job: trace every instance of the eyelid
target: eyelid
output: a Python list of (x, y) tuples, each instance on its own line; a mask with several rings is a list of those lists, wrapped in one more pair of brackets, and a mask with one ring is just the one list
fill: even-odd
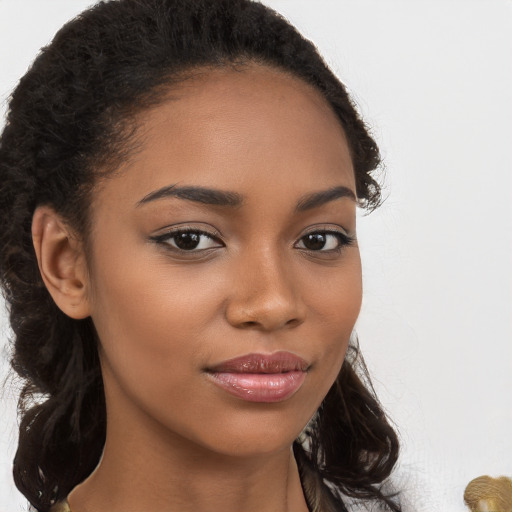
[[(298, 249), (319, 255), (321, 254), (326, 255), (335, 253), (339, 253), (345, 248), (354, 244), (357, 240), (355, 234), (349, 234), (345, 229), (338, 225), (335, 226), (331, 225), (316, 225), (311, 227), (301, 234), (294, 244), (294, 247), (298, 248)], [(339, 246), (334, 249), (322, 250), (313, 250), (306, 247), (296, 247), (298, 243), (302, 242), (303, 238), (309, 235), (318, 233), (330, 235), (338, 237)]]
[(222, 236), (220, 232), (213, 228), (210, 230), (200, 227), (191, 225), (183, 225), (179, 224), (177, 225), (168, 226), (160, 230), (154, 235), (150, 236), (150, 240), (157, 243), (166, 244), (169, 248), (178, 252), (189, 253), (199, 253), (206, 250), (216, 248), (214, 247), (203, 249), (186, 251), (174, 246), (166, 241), (181, 233), (196, 233), (207, 237), (213, 240), (219, 244), (217, 247), (221, 247), (226, 246), (222, 240)]
[(209, 225), (205, 225), (204, 223), (192, 224), (194, 223), (188, 223), (186, 224), (175, 224), (163, 227), (157, 230), (154, 235), (151, 236), (151, 238), (155, 238), (160, 236), (164, 236), (177, 233), (186, 232), (196, 232), (202, 234), (221, 240), (223, 237), (222, 233), (218, 230)]
[(338, 233), (350, 238), (354, 238), (354, 235), (349, 234), (348, 230), (344, 229), (342, 226), (329, 224), (319, 224), (317, 225), (311, 226), (305, 230), (301, 236), (301, 238), (309, 234), (321, 232), (324, 233), (334, 233), (334, 234)]

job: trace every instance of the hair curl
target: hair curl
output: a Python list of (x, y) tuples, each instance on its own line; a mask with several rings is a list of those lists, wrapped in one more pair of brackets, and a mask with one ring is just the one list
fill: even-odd
[[(7, 121), (0, 139), (0, 276), (14, 334), (12, 367), (25, 381), (19, 404), (21, 419), (19, 443), (14, 463), (15, 484), (39, 512), (46, 512), (92, 472), (99, 460), (105, 440), (106, 419), (105, 402), (97, 348), (98, 340), (91, 319), (72, 320), (58, 309), (43, 284), (32, 243), (31, 220), (37, 205), (50, 205), (81, 235), (87, 238), (90, 197), (98, 176), (111, 172), (131, 151), (135, 114), (163, 100), (166, 91), (195, 68), (237, 66), (256, 62), (283, 70), (316, 87), (330, 103), (346, 133), (355, 171), (356, 191), (360, 204), (370, 210), (380, 203), (380, 187), (372, 175), (380, 163), (379, 152), (341, 82), (331, 73), (311, 42), (303, 38), (284, 18), (260, 3), (247, 0), (116, 0), (100, 2), (64, 26), (40, 53), (11, 96)], [(322, 496), (343, 508), (342, 495), (377, 500), (396, 512), (400, 508), (379, 486), (389, 475), (398, 457), (398, 441), (394, 430), (390, 427), (369, 383), (364, 384), (354, 369), (356, 358), (348, 357), (306, 436), (306, 443), (293, 445), (302, 470), (322, 484), (308, 499), (320, 503)]]

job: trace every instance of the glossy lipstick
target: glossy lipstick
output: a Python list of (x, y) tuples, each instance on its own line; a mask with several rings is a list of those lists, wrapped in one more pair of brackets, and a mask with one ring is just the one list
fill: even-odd
[(296, 393), (302, 385), (305, 379), (309, 365), (305, 360), (289, 352), (278, 352), (270, 355), (260, 354), (250, 354), (228, 360), (206, 370), (207, 374), (216, 385), (234, 396), (250, 402), (278, 402), (286, 400)]

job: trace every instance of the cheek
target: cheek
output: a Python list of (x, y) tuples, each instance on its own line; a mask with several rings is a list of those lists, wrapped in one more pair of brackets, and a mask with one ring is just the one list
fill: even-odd
[(335, 368), (335, 374), (337, 375), (343, 361), (351, 335), (360, 312), (362, 297), (362, 286), (361, 265), (358, 251), (351, 259), (345, 270), (338, 280), (327, 286), (326, 297), (322, 307), (324, 314), (325, 327), (329, 330), (333, 344), (332, 349), (333, 353), (333, 361), (336, 361)]
[[(132, 414), (126, 411), (138, 410), (179, 432), (181, 421), (187, 424), (181, 430), (188, 431), (188, 416), (193, 414), (192, 402), (199, 400), (202, 404), (207, 403), (202, 394), (203, 388), (198, 387), (201, 369), (211, 350), (206, 340), (212, 340), (211, 326), (212, 304), (216, 299), (203, 282), (203, 287), (166, 262), (162, 264), (138, 260), (132, 252), (130, 261), (117, 258), (115, 264), (105, 265), (95, 273), (96, 286), (93, 319), (100, 340), (104, 382), (110, 411), (120, 415)], [(202, 418), (202, 422), (206, 423), (208, 418)]]
[(336, 334), (341, 335), (351, 333), (360, 312), (362, 297), (362, 287), (361, 264), (358, 250), (354, 247), (343, 261), (343, 265), (331, 272), (325, 272), (325, 276), (315, 276), (310, 278), (308, 284), (308, 291), (304, 296), (307, 303), (309, 313), (314, 323), (321, 325), (322, 330), (329, 334), (328, 339), (336, 338)]
[(319, 395), (323, 398), (336, 378), (341, 368), (354, 327), (360, 311), (362, 298), (362, 282), (360, 257), (357, 248), (353, 248), (343, 261), (343, 265), (335, 271), (330, 269), (329, 278), (315, 279), (309, 279), (307, 287), (309, 292), (305, 295), (307, 302), (309, 319), (305, 328), (309, 336), (319, 341), (314, 349), (318, 355), (319, 365), (311, 372), (315, 379)]
[(155, 362), (168, 365), (190, 352), (192, 361), (201, 359), (201, 355), (194, 343), (205, 323), (204, 317), (211, 308), (207, 305), (213, 298), (207, 293), (196, 293), (200, 283), (191, 282), (177, 272), (172, 272), (167, 268), (142, 262), (133, 261), (125, 265), (118, 259), (115, 265), (105, 266), (96, 276), (97, 288), (95, 294), (93, 319), (105, 353), (126, 358), (130, 355), (138, 360), (138, 369), (143, 370), (146, 363), (148, 373)]
[[(155, 415), (159, 404), (166, 403), (172, 398), (174, 404), (183, 403), (182, 397), (190, 397), (192, 389), (196, 388), (198, 375), (216, 351), (226, 352), (222, 310), (222, 301), (227, 279), (225, 273), (216, 271), (208, 264), (195, 265), (175, 264), (163, 254), (159, 255), (146, 246), (140, 247), (132, 243), (128, 251), (117, 250), (110, 242), (108, 260), (97, 257), (97, 263), (93, 269), (94, 287), (92, 316), (101, 343), (101, 353), (104, 369), (108, 367), (108, 376), (104, 375), (106, 388), (114, 384), (142, 408), (153, 407)], [(101, 240), (97, 240), (97, 253), (99, 256)]]

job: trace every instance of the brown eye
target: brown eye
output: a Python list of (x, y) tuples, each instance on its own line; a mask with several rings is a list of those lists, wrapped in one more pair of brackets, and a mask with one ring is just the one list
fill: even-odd
[(339, 250), (344, 246), (350, 245), (354, 239), (343, 233), (339, 232), (313, 232), (301, 237), (296, 246), (298, 248), (318, 252), (326, 252)]
[(171, 249), (189, 252), (199, 252), (203, 250), (220, 247), (224, 245), (214, 235), (200, 230), (189, 230), (180, 230), (172, 231), (153, 237), (153, 240), (160, 244), (163, 244)]
[(173, 236), (174, 242), (177, 248), (184, 250), (192, 250), (197, 248), (200, 243), (201, 239), (201, 235), (197, 233), (187, 232), (189, 233), (178, 233)]
[(327, 235), (322, 233), (315, 233), (313, 234), (309, 234), (302, 238), (305, 248), (312, 250), (320, 250), (324, 248), (326, 244), (327, 240)]

